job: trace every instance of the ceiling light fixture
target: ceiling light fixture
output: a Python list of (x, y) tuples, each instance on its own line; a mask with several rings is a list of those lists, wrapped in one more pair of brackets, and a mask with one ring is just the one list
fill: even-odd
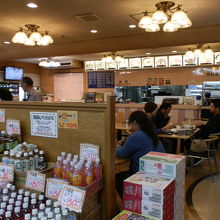
[(53, 43), (53, 39), (52, 38), (49, 34), (47, 30), (44, 34), (39, 32), (38, 30), (40, 27), (40, 26), (33, 24), (26, 24), (25, 27), (25, 29), (21, 28), (20, 29), (14, 36), (12, 39), (13, 44), (14, 43), (23, 44), (27, 46), (36, 46), (34, 45), (43, 46), (47, 46)]
[(6, 41), (4, 41), (4, 44), (10, 44), (12, 42)]
[(39, 6), (37, 4), (33, 3), (29, 3), (28, 2), (27, 7), (32, 8), (37, 8)]
[(56, 61), (52, 58), (49, 58), (47, 59), (42, 60), (39, 62), (39, 66), (49, 68), (55, 68), (60, 66), (60, 62)]
[(149, 55), (152, 54), (148, 52), (144, 54)]
[(177, 51), (175, 50), (173, 50), (172, 53), (177, 53)]
[(134, 24), (130, 25), (129, 24), (129, 28), (133, 29), (136, 28), (136, 25), (132, 25)]
[[(131, 15), (129, 16), (138, 22), (138, 27), (145, 29), (148, 32), (155, 32), (160, 30), (159, 24), (165, 24), (163, 27), (163, 31), (166, 32), (172, 32), (176, 31), (180, 28), (187, 28), (193, 25), (191, 21), (184, 10), (181, 9), (182, 5), (179, 5), (175, 6), (175, 3), (171, 1), (163, 1), (158, 3), (154, 6), (157, 8), (155, 12), (149, 12), (147, 11), (136, 14)], [(153, 14), (150, 17), (149, 14)]]
[(185, 53), (185, 57), (186, 56), (191, 59), (196, 57), (200, 57), (203, 56), (208, 59), (209, 59), (213, 58), (214, 54), (213, 50), (208, 46), (206, 49), (204, 46), (205, 45), (197, 45), (197, 47), (193, 52), (189, 47), (189, 50)]
[(124, 60), (123, 56), (122, 56), (118, 54), (112, 53), (113, 54), (108, 54), (110, 55), (105, 56), (102, 58), (102, 62), (106, 63), (110, 63), (110, 62), (114, 61), (118, 63), (120, 63), (124, 61)]
[(89, 32), (93, 33), (97, 33), (98, 31), (94, 29)]

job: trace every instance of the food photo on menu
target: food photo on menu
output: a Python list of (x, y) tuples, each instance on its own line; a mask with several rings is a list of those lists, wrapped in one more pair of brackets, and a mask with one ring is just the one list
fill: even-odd
[(175, 67), (182, 66), (182, 55), (172, 55), (174, 56), (169, 56), (169, 67)]
[(142, 58), (142, 68), (153, 68), (154, 66), (154, 57), (146, 57)]
[(168, 57), (166, 56), (159, 56), (155, 57), (155, 67), (159, 67), (157, 68), (162, 67), (167, 67), (168, 65)]
[(133, 69), (137, 69), (141, 68), (141, 58), (130, 58), (129, 60), (130, 68)]

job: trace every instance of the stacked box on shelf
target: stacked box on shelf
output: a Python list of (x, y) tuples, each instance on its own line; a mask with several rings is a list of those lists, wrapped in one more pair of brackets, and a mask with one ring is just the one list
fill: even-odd
[(139, 172), (124, 180), (124, 190), (123, 194), (124, 208), (129, 211), (134, 212), (159, 220), (172, 220), (174, 213), (174, 204), (175, 180), (176, 179), (172, 178), (159, 177), (155, 175), (143, 173), (144, 172)]
[(156, 220), (152, 218), (149, 218), (145, 216), (135, 213), (125, 210), (124, 210), (121, 212), (111, 220), (135, 220), (133, 219), (138, 220)]
[(140, 171), (143, 172), (153, 174), (170, 178), (175, 178), (175, 187), (174, 208), (174, 219), (177, 220), (183, 220), (184, 218), (184, 208), (185, 186), (185, 157), (180, 155), (168, 154), (155, 152), (151, 152), (140, 158), (140, 162), (139, 167)]

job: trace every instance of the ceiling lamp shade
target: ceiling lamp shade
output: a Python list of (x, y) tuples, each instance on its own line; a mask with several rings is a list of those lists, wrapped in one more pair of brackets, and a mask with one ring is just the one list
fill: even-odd
[(188, 17), (186, 19), (180, 20), (178, 23), (176, 22), (173, 23), (175, 24), (179, 27), (177, 28), (187, 28), (192, 26), (192, 22)]
[(170, 21), (168, 21), (168, 23), (167, 21), (163, 27), (163, 31), (166, 32), (173, 32), (178, 30), (178, 29), (177, 25), (176, 25)]
[(142, 28), (146, 28), (148, 25), (152, 24), (152, 18), (150, 16), (146, 15), (143, 17), (142, 17), (138, 24), (138, 27)]
[(185, 54), (185, 57), (186, 55), (188, 59), (194, 59), (195, 55), (194, 54), (192, 50), (191, 52), (190, 48)]
[(159, 24), (162, 24), (167, 22), (168, 18), (166, 14), (161, 10), (157, 10), (157, 12), (156, 10), (152, 16), (152, 22)]
[(27, 40), (28, 37), (27, 36), (25, 32), (24, 33), (22, 29), (19, 31), (18, 31), (12, 39), (12, 41), (13, 43), (24, 44)]
[(203, 53), (201, 49), (199, 48), (198, 48), (194, 50), (194, 56), (196, 57), (200, 57)]
[(113, 59), (111, 55), (110, 55), (106, 57), (106, 61), (105, 62), (109, 63), (113, 61)]
[(40, 46), (48, 46), (49, 44), (49, 42), (43, 38), (38, 42), (37, 41), (37, 45)]
[(37, 42), (41, 41), (42, 37), (40, 33), (37, 31), (33, 32), (32, 32), (30, 36), (30, 39), (33, 41), (37, 41)]
[(47, 41), (50, 45), (51, 44), (54, 42), (52, 37), (48, 34), (48, 33), (47, 31), (43, 37), (43, 40)]
[(149, 25), (145, 28), (146, 33), (147, 32), (156, 32), (160, 30), (160, 26), (157, 24), (153, 23)]
[(171, 18), (171, 21), (174, 23), (178, 23), (182, 20), (184, 20), (189, 17), (187, 15), (183, 10), (178, 10), (175, 12), (174, 13)]
[(29, 38), (25, 41), (24, 45), (29, 46), (35, 46), (36, 44), (34, 41)]
[(204, 52), (204, 56), (207, 57), (213, 57), (214, 55), (214, 54), (213, 50), (208, 47)]
[(115, 57), (115, 61), (119, 63), (120, 63), (124, 61), (124, 58), (122, 56), (118, 55)]

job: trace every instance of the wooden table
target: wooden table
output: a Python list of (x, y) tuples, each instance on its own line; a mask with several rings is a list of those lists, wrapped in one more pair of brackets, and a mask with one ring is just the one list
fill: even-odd
[(158, 137), (162, 138), (166, 138), (177, 139), (177, 154), (180, 154), (181, 150), (181, 140), (186, 140), (192, 137), (198, 130), (197, 128), (196, 130), (189, 135), (185, 135), (171, 134), (173, 135), (165, 134), (159, 134)]
[(130, 160), (129, 159), (125, 159), (117, 158), (116, 156), (115, 161), (115, 174), (121, 173), (125, 171), (128, 171), (129, 169), (130, 164)]

